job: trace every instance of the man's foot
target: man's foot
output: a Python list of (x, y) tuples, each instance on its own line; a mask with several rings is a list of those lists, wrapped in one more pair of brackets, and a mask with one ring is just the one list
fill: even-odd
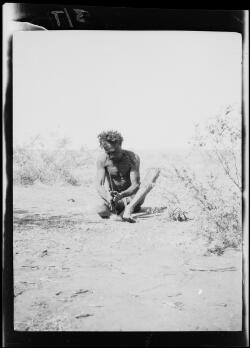
[(137, 221), (133, 218), (129, 209), (125, 209), (122, 215), (122, 219), (127, 222), (134, 223)]
[(131, 223), (136, 223), (136, 220), (134, 218), (130, 217), (124, 217), (122, 218), (124, 222), (125, 221)]

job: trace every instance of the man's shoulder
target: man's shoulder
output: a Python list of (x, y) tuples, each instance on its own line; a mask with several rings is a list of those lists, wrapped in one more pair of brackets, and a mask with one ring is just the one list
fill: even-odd
[(134, 164), (138, 163), (140, 160), (140, 159), (139, 155), (134, 152), (130, 150), (123, 150), (124, 154), (129, 160), (130, 161)]

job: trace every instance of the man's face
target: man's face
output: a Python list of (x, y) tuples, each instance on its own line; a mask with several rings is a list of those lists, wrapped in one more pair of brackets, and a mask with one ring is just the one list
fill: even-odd
[(122, 154), (121, 145), (117, 143), (114, 143), (104, 142), (103, 145), (104, 150), (108, 156), (110, 160), (118, 160), (120, 159)]

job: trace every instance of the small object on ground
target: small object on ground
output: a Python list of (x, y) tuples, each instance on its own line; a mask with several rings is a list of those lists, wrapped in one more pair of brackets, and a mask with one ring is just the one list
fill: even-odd
[(181, 295), (183, 294), (179, 292), (179, 293), (174, 294), (170, 295), (167, 296), (169, 297), (176, 297)]
[(25, 290), (22, 290), (16, 293), (14, 293), (14, 297), (16, 297), (22, 294)]
[(169, 218), (175, 221), (179, 221), (181, 222), (186, 221), (188, 220), (187, 215), (186, 217), (187, 212), (182, 210), (181, 208), (176, 207), (176, 208), (169, 212)]
[(103, 308), (104, 306), (103, 305), (93, 304), (89, 304), (88, 306), (90, 307)]
[(74, 317), (78, 319), (81, 318), (86, 318), (94, 315), (92, 314), (81, 314)]
[(72, 295), (71, 296), (71, 297), (75, 297), (81, 294), (84, 294), (90, 292), (90, 290), (85, 289), (87, 290), (80, 289), (80, 290), (76, 292)]
[(179, 310), (182, 310), (184, 306), (184, 304), (182, 302), (178, 301), (176, 302), (174, 302), (174, 307)]
[(42, 253), (41, 257), (47, 256), (48, 254), (48, 250), (46, 249), (42, 251)]
[(38, 269), (40, 268), (37, 266), (24, 265), (20, 266), (24, 268)]
[(216, 304), (216, 306), (227, 307), (227, 304), (225, 303), (220, 303)]
[(151, 207), (147, 208), (146, 212), (148, 213), (146, 214), (153, 214), (157, 215), (160, 214), (165, 211), (168, 207), (167, 206), (164, 206), (160, 207)]
[(226, 267), (222, 268), (188, 268), (192, 271), (200, 271), (215, 272), (220, 272), (231, 271), (235, 271), (237, 270), (236, 267)]
[(73, 202), (75, 202), (75, 199), (71, 198), (72, 199), (68, 199), (68, 201)]
[(212, 243), (208, 249), (207, 248), (206, 255), (213, 254), (220, 256), (224, 254), (225, 250), (224, 249), (223, 244), (217, 243)]
[(60, 295), (62, 292), (63, 291), (60, 291), (56, 293), (56, 296)]

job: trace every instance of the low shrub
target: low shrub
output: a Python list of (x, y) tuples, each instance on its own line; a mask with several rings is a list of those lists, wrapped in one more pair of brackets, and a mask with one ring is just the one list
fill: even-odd
[(192, 142), (197, 152), (198, 148), (206, 164), (202, 171), (204, 172), (191, 170), (190, 168), (181, 166), (174, 166), (175, 173), (177, 178), (191, 194), (191, 198), (197, 202), (199, 209), (199, 216), (197, 216), (198, 225), (200, 234), (205, 237), (208, 243), (208, 252), (220, 255), (229, 247), (236, 248), (240, 246), (242, 241), (242, 212), (241, 199), (242, 195), (241, 174), (241, 130), (241, 116), (239, 110), (230, 106), (210, 121), (203, 131), (196, 129), (196, 134)]
[[(90, 151), (83, 149), (77, 150), (67, 149), (67, 143), (60, 138), (57, 143), (57, 147), (53, 149), (46, 149), (43, 143), (31, 142), (23, 146), (15, 147), (13, 153), (13, 180), (14, 184), (25, 185), (32, 185), (38, 182), (45, 184), (65, 183), (75, 186), (81, 185), (86, 180), (84, 172), (89, 173), (89, 167), (92, 167), (94, 163), (94, 154)], [(91, 178), (93, 182), (93, 176)]]

